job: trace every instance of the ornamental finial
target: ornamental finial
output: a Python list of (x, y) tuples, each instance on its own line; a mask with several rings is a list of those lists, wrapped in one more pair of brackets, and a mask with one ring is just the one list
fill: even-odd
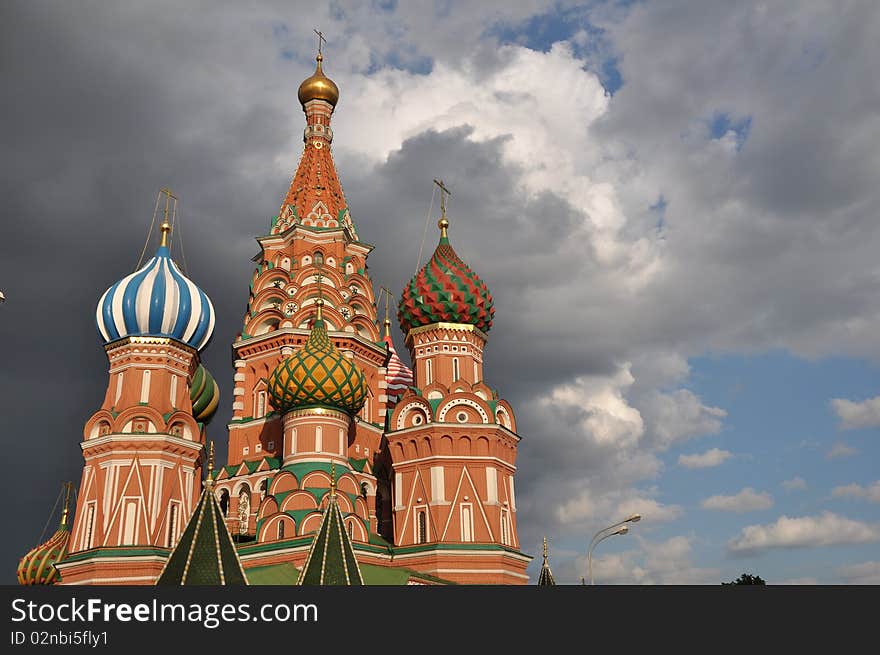
[(441, 239), (448, 239), (447, 230), (449, 223), (446, 217), (446, 200), (447, 196), (451, 197), (451, 193), (444, 184), (443, 180), (439, 180), (435, 178), (433, 181), (441, 189), (441, 217), (438, 222), (438, 226), (441, 231)]
[(543, 555), (544, 563), (546, 564), (547, 559), (548, 555), (548, 545), (547, 538), (545, 535), (543, 538)]
[(318, 293), (318, 298), (315, 302), (316, 308), (316, 322), (323, 320), (322, 308), (324, 304), (323, 297), (322, 283), (323, 275), (323, 263), (318, 263), (317, 265), (318, 271), (315, 276)]
[(331, 469), (330, 476), (331, 474), (330, 493), (331, 497), (335, 497), (336, 493), (337, 486), (336, 477), (335, 462), (331, 462)]
[(389, 304), (392, 298), (391, 292), (384, 286), (380, 286), (380, 293), (383, 292), (385, 293), (385, 298), (386, 302), (385, 307), (385, 315), (383, 323), (384, 329), (384, 338), (390, 338), (390, 328), (391, 324), (389, 314)]
[(173, 216), (176, 211), (176, 207), (177, 197), (166, 186), (159, 190), (160, 195), (165, 195), (165, 201), (163, 221), (160, 226), (161, 238), (160, 247), (168, 247), (168, 241), (169, 235), (173, 227), (169, 222), (169, 211)]
[(208, 452), (208, 457), (207, 468), (208, 474), (206, 480), (206, 486), (211, 487), (213, 486), (213, 475), (215, 463), (214, 446), (214, 442), (212, 439), (209, 443)]
[(73, 482), (66, 482), (64, 485), (66, 492), (64, 504), (59, 529), (67, 529), (69, 511), (69, 505), (71, 494), (73, 490)]
[(323, 59), (322, 50), (322, 46), (326, 41), (322, 32), (315, 29), (314, 31), (318, 37), (318, 52), (316, 58), (317, 65), (315, 71), (312, 76), (303, 81), (298, 90), (298, 97), (300, 102), (304, 108), (307, 103), (313, 100), (322, 100), (327, 102), (334, 108), (339, 98), (339, 93), (338, 88), (334, 82), (326, 77), (322, 69), (322, 63)]

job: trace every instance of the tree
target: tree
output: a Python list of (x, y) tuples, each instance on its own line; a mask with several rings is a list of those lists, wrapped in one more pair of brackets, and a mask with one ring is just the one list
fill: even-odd
[(735, 585), (766, 585), (766, 583), (760, 576), (747, 573), (743, 573), (739, 578), (730, 582), (722, 582), (722, 586)]

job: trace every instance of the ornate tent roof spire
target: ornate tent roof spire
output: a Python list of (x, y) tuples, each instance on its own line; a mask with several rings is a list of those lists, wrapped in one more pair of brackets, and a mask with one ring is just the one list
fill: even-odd
[(543, 542), (543, 562), (538, 581), (538, 586), (555, 586), (556, 584), (555, 579), (550, 569), (548, 562), (548, 546), (547, 537), (544, 535)]
[(209, 443), (208, 452), (207, 471), (207, 475), (204, 486), (212, 488), (214, 484), (213, 475), (215, 463), (214, 448), (214, 442), (212, 439)]
[(331, 485), (327, 497), (327, 504), (322, 521), (312, 543), (305, 563), (298, 579), (299, 585), (364, 585), (363, 580), (350, 538), (346, 530), (337, 499), (335, 464), (331, 464)]
[(199, 502), (180, 538), (170, 555), (157, 581), (156, 585), (246, 585), (248, 582), (221, 510), (214, 494), (212, 471), (214, 464), (214, 451), (212, 440), (209, 445), (207, 466), (209, 470)]

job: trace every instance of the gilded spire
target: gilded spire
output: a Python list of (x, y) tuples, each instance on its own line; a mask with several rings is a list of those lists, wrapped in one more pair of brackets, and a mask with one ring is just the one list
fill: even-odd
[(383, 323), (384, 329), (384, 333), (383, 338), (388, 339), (390, 338), (390, 328), (391, 324), (389, 316), (389, 305), (392, 297), (390, 291), (386, 288), (383, 285), (380, 289), (380, 294), (384, 292), (386, 301), (385, 308), (385, 315)]
[(298, 585), (363, 585), (363, 580), (358, 562), (336, 498), (336, 475), (335, 464), (331, 463), (331, 486), (321, 523), (313, 540), (298, 580)]
[(316, 323), (323, 320), (323, 314), (322, 309), (324, 304), (323, 297), (322, 282), (323, 276), (322, 272), (323, 268), (323, 264), (318, 264), (318, 271), (315, 276), (318, 292), (318, 298), (315, 302), (316, 308)]
[(538, 586), (555, 586), (556, 584), (555, 579), (550, 569), (548, 562), (548, 546), (547, 537), (544, 535), (543, 542), (543, 563), (539, 575)]
[(205, 487), (213, 487), (213, 481), (214, 483), (213, 475), (215, 463), (214, 446), (213, 440), (209, 442), (208, 452), (207, 475), (205, 482)]
[(66, 491), (64, 504), (59, 529), (64, 530), (68, 528), (69, 506), (71, 494), (73, 490), (73, 482), (68, 482), (64, 484)]
[(448, 240), (447, 230), (449, 225), (449, 222), (446, 217), (446, 200), (447, 196), (451, 196), (451, 193), (444, 184), (443, 180), (439, 180), (435, 178), (433, 181), (441, 189), (441, 217), (438, 222), (438, 226), (441, 231), (441, 241)]
[(169, 235), (173, 227), (169, 222), (169, 211), (173, 216), (176, 211), (177, 198), (168, 188), (164, 187), (158, 192), (165, 197), (165, 201), (163, 221), (160, 226), (161, 236), (160, 247), (168, 247), (169, 243)]
[(168, 236), (171, 230), (171, 225), (166, 221), (160, 225), (161, 235), (160, 247), (168, 247)]
[(157, 585), (247, 585), (248, 581), (231, 536), (225, 522), (223, 513), (213, 492), (213, 480), (210, 472), (214, 466), (213, 441), (209, 445), (208, 464), (209, 474), (196, 507), (167, 560), (156, 582)]

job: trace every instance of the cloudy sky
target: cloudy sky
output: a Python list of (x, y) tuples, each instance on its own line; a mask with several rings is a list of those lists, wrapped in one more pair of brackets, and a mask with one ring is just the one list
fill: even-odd
[[(374, 282), (399, 290), (416, 269), (435, 176), (450, 185), (451, 242), (494, 292), (497, 312), (487, 351), (487, 379), (516, 408), (521, 436), (517, 481), (520, 537), (525, 551), (539, 556), (541, 536), (550, 537), (552, 566), (559, 582), (576, 583), (586, 574), (586, 550), (593, 532), (636, 511), (645, 517), (626, 535), (605, 540), (594, 553), (596, 583), (718, 583), (748, 571), (775, 583), (880, 583), (880, 219), (880, 82), (880, 8), (873, 2), (455, 2), (186, 2), (78, 2), (6, 1), (0, 7), (0, 191), (0, 288), (8, 298), (0, 308), (0, 422), (6, 457), (4, 484), (7, 537), (0, 543), (3, 582), (12, 582), (17, 559), (37, 540), (63, 480), (80, 480), (82, 425), (104, 398), (107, 365), (94, 324), (94, 305), (105, 288), (133, 269), (143, 246), (158, 188), (168, 185), (178, 194), (188, 271), (213, 299), (219, 315), (214, 340), (203, 355), (225, 398), (209, 433), (225, 451), (225, 423), (231, 414), (231, 339), (241, 328), (257, 235), (266, 233), (300, 157), (303, 120), (295, 89), (314, 67), (315, 26), (326, 34), (325, 69), (342, 90), (334, 121), (334, 156), (360, 236), (376, 246), (369, 263)], [(426, 255), (437, 238), (431, 226)]]

